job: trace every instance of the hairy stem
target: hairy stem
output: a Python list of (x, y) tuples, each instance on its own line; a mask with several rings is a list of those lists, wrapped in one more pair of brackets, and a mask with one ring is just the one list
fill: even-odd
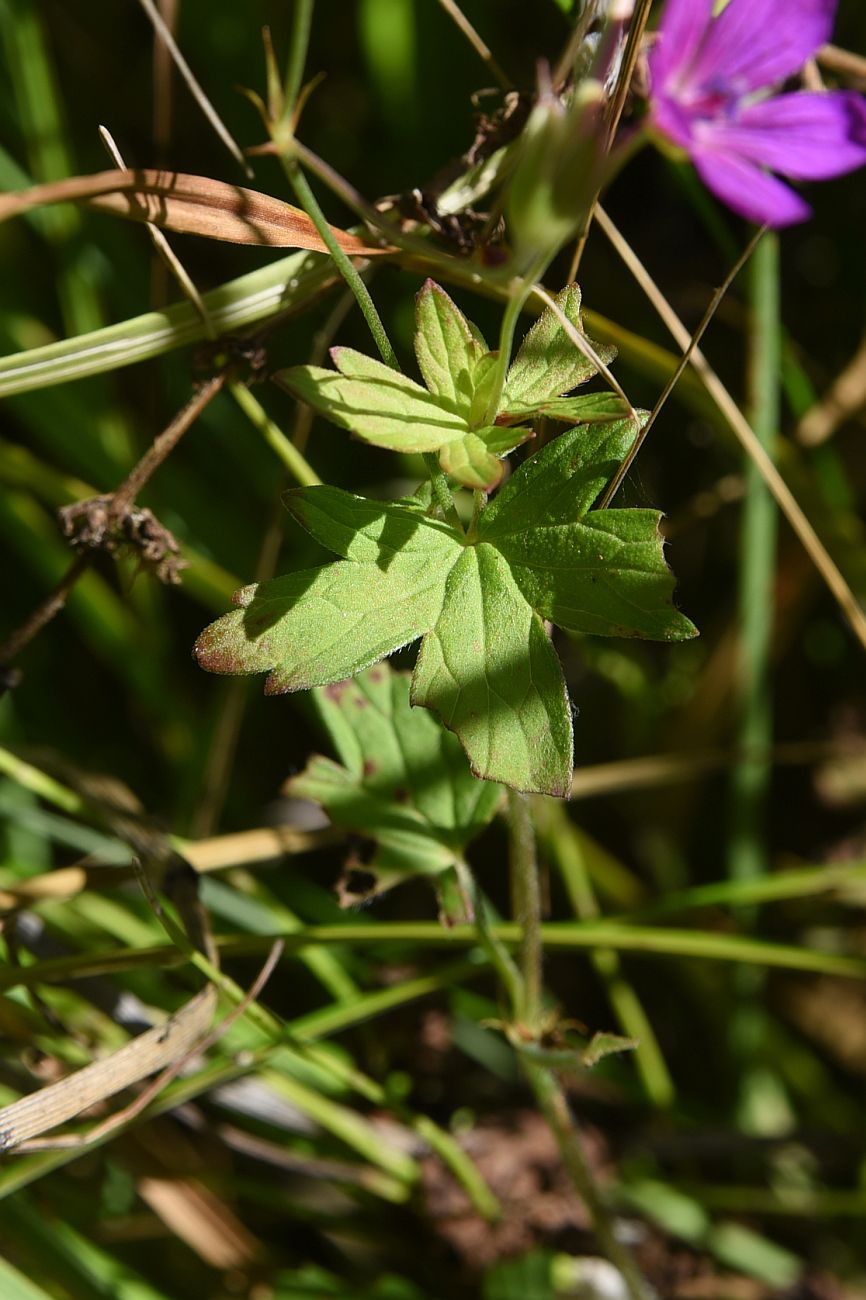
[(355, 298), (369, 328), (383, 361), (395, 370), (399, 368), (395, 352), (365, 283), (350, 257), (339, 247), (307, 180), (297, 163), (284, 158), (285, 170), (300, 205), (310, 218), (332, 257), (336, 266)]
[(452, 526), (462, 533), (463, 527), (455, 506), (454, 499), (445, 475), (440, 466), (437, 455), (433, 453), (423, 453), (423, 458), (429, 473), (435, 498), (445, 517)]
[(510, 789), (508, 795), (509, 819), (509, 852), (513, 899), (516, 918), (521, 927), (520, 962), (522, 989), (521, 1005), (514, 1007), (519, 1020), (534, 1037), (538, 1036), (542, 999), (542, 975), (541, 904), (535, 834), (528, 798), (525, 794)]
[(574, 1187), (589, 1212), (600, 1248), (622, 1276), (630, 1300), (647, 1300), (648, 1293), (636, 1263), (626, 1245), (616, 1237), (611, 1210), (596, 1182), (585, 1155), (581, 1141), (566, 1098), (553, 1072), (524, 1058), (523, 1066), (539, 1106), (557, 1141), (564, 1164)]
[[(541, 1037), (542, 987), (542, 958), (541, 901), (535, 831), (528, 797), (520, 792), (508, 790), (510, 867), (515, 911), (521, 930), (519, 949), (520, 981), (518, 988), (520, 999), (514, 1001), (514, 1014), (519, 1026), (530, 1033), (534, 1043)], [(528, 1053), (520, 1053), (521, 1063), (541, 1109), (557, 1142), (566, 1169), (577, 1192), (589, 1212), (600, 1247), (622, 1275), (630, 1300), (646, 1300), (646, 1294), (637, 1267), (628, 1250), (616, 1237), (611, 1212), (595, 1181), (584, 1152), (579, 1134), (564, 1094), (554, 1072), (531, 1059)]]

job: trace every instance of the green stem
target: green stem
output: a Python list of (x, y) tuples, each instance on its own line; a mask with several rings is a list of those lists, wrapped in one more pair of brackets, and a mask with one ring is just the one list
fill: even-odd
[[(675, 1094), (674, 1085), (651, 1024), (633, 986), (627, 979), (618, 953), (610, 948), (598, 948), (591, 953), (591, 962), (605, 986), (608, 998), (622, 1032), (638, 1043), (633, 1058), (647, 1095), (656, 1106), (666, 1108), (672, 1104)], [(599, 909), (579, 838), (562, 803), (545, 800), (541, 806), (543, 817), (540, 821), (546, 850), (557, 864), (574, 911), (582, 921), (599, 918)]]
[(522, 997), (519, 1005), (515, 1005), (515, 1014), (520, 1022), (535, 1038), (539, 1035), (542, 1004), (542, 974), (541, 903), (535, 835), (528, 798), (524, 793), (508, 790), (509, 825), (509, 852), (513, 899), (516, 918), (521, 928), (520, 965), (522, 980)]
[[(516, 791), (508, 790), (510, 868), (515, 911), (521, 930), (519, 950), (520, 970), (519, 1001), (514, 998), (514, 1014), (519, 1026), (525, 1027), (537, 1043), (542, 1034), (542, 946), (541, 901), (535, 831), (528, 796)], [(563, 1092), (553, 1072), (521, 1052), (521, 1065), (559, 1147), (563, 1162), (577, 1192), (588, 1210), (601, 1249), (622, 1275), (630, 1300), (647, 1300), (640, 1275), (628, 1249), (616, 1237), (611, 1213), (589, 1167), (578, 1132)]]
[(228, 386), (228, 391), (268, 444), (281, 460), (294, 479), (302, 486), (315, 486), (321, 484), (321, 480), (298, 449), (270, 418), (257, 399), (246, 386), (234, 380)]
[(647, 1291), (640, 1273), (630, 1251), (616, 1236), (611, 1209), (598, 1186), (588, 1163), (564, 1093), (551, 1071), (522, 1057), (522, 1064), (539, 1106), (556, 1138), (565, 1167), (578, 1194), (589, 1212), (600, 1248), (621, 1274), (630, 1300), (647, 1300)]
[(284, 86), (283, 121), (288, 122), (293, 114), (301, 87), (308, 49), (313, 12), (315, 0), (295, 0), (293, 8), (292, 29), (289, 56)]
[[(861, 980), (866, 979), (866, 958), (709, 930), (636, 926), (606, 921), (600, 922), (545, 923), (540, 930), (545, 949), (573, 951), (604, 947), (671, 958), (690, 958), (705, 961), (723, 961), (826, 974)], [(375, 945), (401, 945), (413, 951), (421, 947), (457, 950), (485, 946), (475, 926), (459, 925), (446, 929), (438, 922), (387, 922), (315, 925), (268, 934), (219, 936), (217, 946), (226, 959), (266, 952), (277, 938), (282, 938), (289, 952), (320, 944), (368, 947)], [(171, 968), (186, 960), (175, 948), (157, 945), (147, 948), (126, 948), (41, 960), (26, 967), (0, 968), (0, 992), (97, 974), (145, 968)], [(489, 935), (505, 947), (518, 948), (522, 938), (521, 927), (508, 922), (489, 925)]]
[[(778, 510), (753, 460), (745, 466), (746, 491), (741, 520), (738, 596), (739, 633), (739, 710), (735, 745), (744, 752), (769, 752), (772, 741), (772, 696), (770, 675), (774, 613), (773, 593)], [(751, 260), (749, 285), (752, 313), (749, 349), (750, 422), (762, 445), (771, 453), (779, 423), (779, 380), (781, 361), (778, 236), (767, 233), (758, 245)], [(736, 880), (753, 879), (765, 872), (764, 813), (771, 774), (769, 762), (753, 759), (737, 764), (732, 773), (731, 833), (729, 843), (729, 875)]]
[[(737, 714), (735, 744), (740, 751), (769, 753), (773, 735), (772, 692), (772, 645), (775, 610), (774, 592), (778, 509), (755, 462), (750, 459), (745, 468), (746, 489), (741, 519), (738, 570), (738, 612), (739, 634)], [(761, 446), (772, 456), (779, 423), (781, 351), (778, 236), (767, 233), (757, 246), (750, 265), (749, 290), (751, 313), (748, 378), (750, 421)], [(744, 1065), (740, 1083), (739, 1120), (745, 1129), (759, 1133), (773, 1131), (785, 1106), (769, 1087), (771, 1066), (762, 1048), (767, 1036), (767, 1012), (761, 1000), (763, 973), (756, 970), (737, 971), (738, 1002), (730, 1027), (732, 1045)], [(732, 770), (728, 871), (732, 881), (752, 881), (766, 872), (766, 811), (772, 774), (771, 764), (764, 758), (740, 761)], [(755, 907), (740, 915), (743, 923), (755, 924)]]
[(283, 158), (284, 168), (300, 205), (310, 218), (332, 257), (337, 268), (354, 296), (367, 323), (383, 361), (397, 371), (399, 366), (394, 350), (365, 283), (349, 256), (339, 246), (307, 180), (297, 163)]
[(494, 931), (487, 916), (487, 903), (466, 863), (458, 863), (458, 876), (473, 904), (475, 923), (474, 929), (480, 944), (498, 975), (512, 1009), (523, 1004), (524, 995), (521, 972), (505, 946)]
[(457, 512), (453, 496), (436, 454), (429, 452), (422, 455), (430, 477), (434, 496), (446, 519), (454, 527), (462, 534), (464, 528)]
[(502, 398), (511, 355), (516, 325), (522, 310), (533, 289), (537, 276), (543, 271), (543, 262), (539, 263), (528, 270), (525, 276), (514, 284), (504, 310), (500, 329), (496, 375), (483, 423), (487, 425), (494, 425)]

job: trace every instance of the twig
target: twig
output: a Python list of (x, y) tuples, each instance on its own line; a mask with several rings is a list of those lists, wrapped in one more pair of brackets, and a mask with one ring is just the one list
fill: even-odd
[[(766, 226), (756, 232), (722, 283), (714, 293), (696, 330), (685, 349), (675, 370), (668, 380), (651, 413), (617, 472), (597, 503), (597, 508), (602, 509), (606, 507), (620, 487), (667, 400), (697, 350), (698, 345), (728, 290), (764, 235)], [(605, 229), (606, 215), (599, 205), (597, 216), (600, 225)]]
[(835, 72), (862, 80), (866, 80), (866, 57), (831, 44), (827, 44), (819, 48), (815, 57), (819, 64)]
[[(130, 473), (113, 494), (96, 500), (107, 510), (108, 522), (115, 523), (129, 513), (137, 495), (174, 448), (195, 419), (219, 391), (225, 380), (225, 375), (219, 375), (202, 385), (174, 420), (157, 438)], [(12, 632), (0, 648), (0, 666), (6, 666), (63, 608), (72, 590), (94, 559), (97, 550), (95, 546), (78, 554), (54, 590), (20, 626)], [(103, 536), (111, 536), (110, 530), (103, 529)]]
[(116, 516), (129, 507), (156, 470), (161, 465), (196, 419), (225, 384), (225, 374), (219, 374), (203, 383), (166, 429), (159, 434), (134, 468), (112, 495), (112, 513)]
[(92, 558), (91, 554), (79, 554), (74, 560), (54, 589), (28, 617), (0, 646), (0, 665), (8, 665), (36, 635), (45, 626), (62, 610), (74, 586), (86, 570)]
[(472, 46), (498, 82), (501, 88), (505, 90), (511, 89), (512, 82), (475, 28), (454, 0), (439, 0), (439, 4), (452, 20)]
[[(34, 1139), (20, 1143), (16, 1149), (21, 1154), (44, 1150), (74, 1149), (102, 1141), (112, 1133), (135, 1120), (196, 1056), (201, 1055), (223, 1037), (237, 1020), (245, 1013), (250, 1004), (258, 998), (274, 970), (284, 948), (283, 941), (276, 940), (262, 968), (242, 1002), (233, 1007), (213, 1030), (194, 1043), (164, 1070), (126, 1107), (115, 1113), (87, 1132), (50, 1139)], [(72, 1082), (76, 1076), (71, 1076), (66, 1082)], [(133, 1044), (140, 1042), (140, 1037)]]
[[(763, 479), (835, 600), (862, 647), (866, 650), (866, 616), (845, 579), (778, 470), (737, 405), (700, 350), (695, 347), (690, 362), (731, 430), (756, 465)], [(607, 236), (630, 270), (680, 347), (687, 349), (691, 339), (690, 332), (674, 311), (628, 243), (605, 214), (599, 210), (598, 219)]]
[(817, 446), (829, 439), (843, 422), (855, 415), (866, 405), (866, 335), (865, 333), (852, 359), (838, 375), (825, 395), (805, 413), (799, 423), (796, 433), (797, 439), (803, 446), (812, 447)]
[(253, 177), (253, 172), (242, 151), (221, 119), (187, 63), (166, 23), (151, 0), (138, 0), (157, 33), (170, 53), (180, 73), (197, 103), (219, 137), (249, 178)]

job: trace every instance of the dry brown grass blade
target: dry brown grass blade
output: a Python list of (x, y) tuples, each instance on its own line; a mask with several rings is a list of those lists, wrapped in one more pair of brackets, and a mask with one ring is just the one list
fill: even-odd
[(174, 1236), (183, 1241), (207, 1264), (218, 1270), (240, 1269), (249, 1266), (262, 1252), (261, 1246), (226, 1203), (199, 1180), (193, 1178), (141, 1177), (136, 1188), (138, 1194)]
[[(88, 206), (179, 233), (195, 234), (222, 241), (241, 244), (328, 251), (307, 214), (285, 202), (253, 190), (204, 177), (155, 169), (112, 170), (73, 178), (0, 195), (0, 220), (7, 219), (34, 207), (66, 201), (86, 203)], [(353, 234), (331, 227), (338, 245), (348, 254), (366, 257), (396, 251), (390, 246), (368, 246)]]
[(183, 1056), (205, 1036), (213, 1020), (217, 1002), (217, 989), (208, 984), (164, 1023), (145, 1031), (110, 1056), (84, 1067), (73, 1074), (14, 1102), (0, 1110), (0, 1150), (7, 1151), (79, 1115), (94, 1105), (171, 1064), (176, 1059)]

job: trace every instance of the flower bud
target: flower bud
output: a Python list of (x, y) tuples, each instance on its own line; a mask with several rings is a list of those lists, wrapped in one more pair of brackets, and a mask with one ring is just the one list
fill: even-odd
[(508, 192), (506, 211), (517, 273), (522, 274), (540, 263), (544, 266), (580, 227), (603, 179), (605, 158), (604, 114), (606, 99), (601, 83), (589, 78), (578, 84), (570, 103), (566, 105), (549, 89), (544, 89), (525, 126)]

